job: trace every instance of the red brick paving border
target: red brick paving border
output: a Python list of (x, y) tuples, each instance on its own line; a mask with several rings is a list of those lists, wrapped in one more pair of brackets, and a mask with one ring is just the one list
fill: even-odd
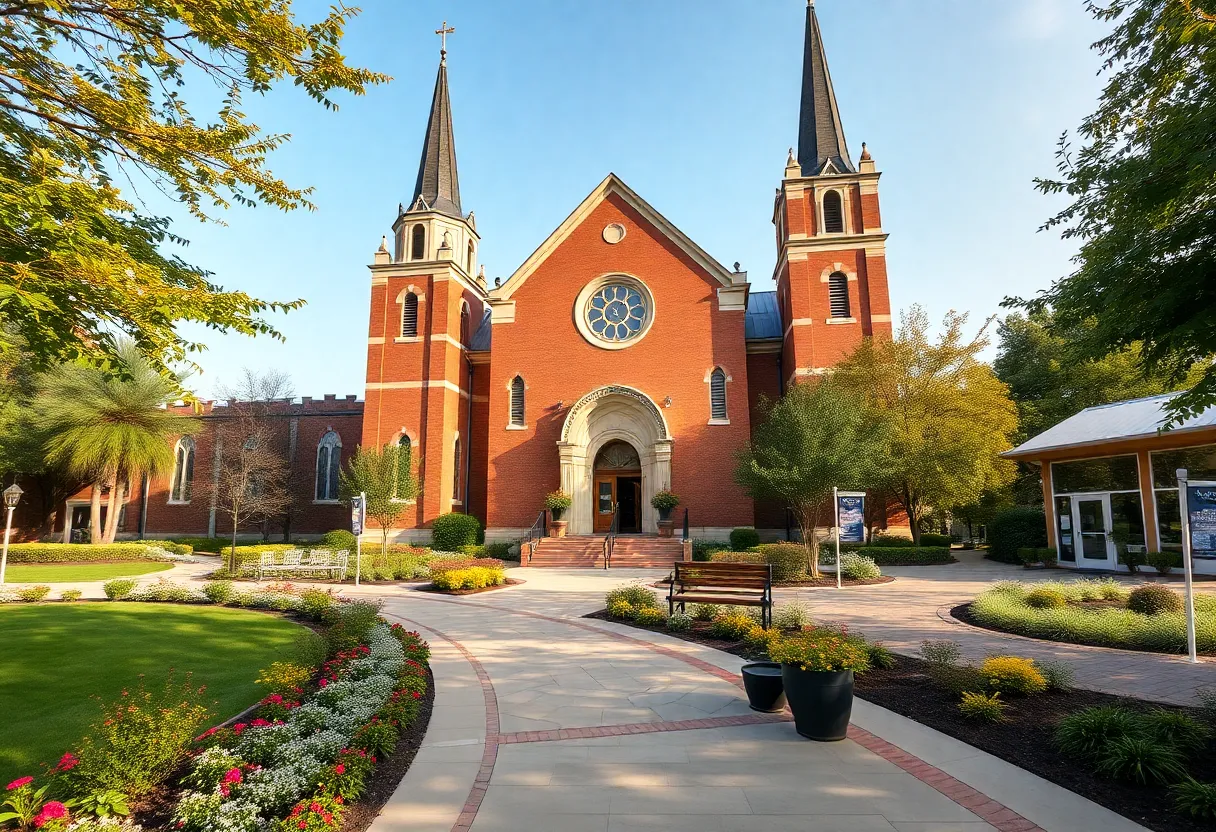
[[(463, 832), (471, 827), (489, 784), (496, 759), (498, 745), (703, 729), (790, 721), (786, 714), (763, 714), (690, 720), (500, 734), (497, 702), (492, 682), (481, 663), (461, 644), (440, 631), (409, 619), (402, 619), (435, 632), (458, 649), (473, 667), (482, 685), (487, 710), (486, 747), (481, 767), (461, 815), (451, 832)], [(848, 738), (891, 763), (968, 810), (1001, 832), (1047, 832), (1036, 824), (936, 767), (863, 729), (849, 725)], [(424, 596), (428, 600), (465, 606), (475, 606), (570, 626), (649, 650), (682, 662), (742, 688), (743, 684), (739, 675), (678, 650), (592, 625), (524, 610), (436, 597)]]

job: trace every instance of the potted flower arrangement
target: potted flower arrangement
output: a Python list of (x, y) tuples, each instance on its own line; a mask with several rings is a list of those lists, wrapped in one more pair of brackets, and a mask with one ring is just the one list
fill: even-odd
[(561, 519), (564, 512), (572, 505), (572, 498), (563, 490), (559, 489), (546, 495), (545, 500), (545, 505), (551, 515), (550, 536), (555, 537), (565, 537), (567, 522)]
[(668, 489), (662, 489), (654, 494), (651, 500), (652, 507), (658, 510), (659, 520), (665, 522), (669, 520), (672, 511), (680, 502), (680, 498)]
[(861, 639), (834, 630), (820, 629), (806, 631), (781, 639), (769, 648), (770, 657), (782, 665), (782, 681), (787, 700), (795, 719), (796, 730), (801, 736), (820, 741), (837, 741), (845, 739), (851, 715), (854, 674), (869, 668), (868, 650)]

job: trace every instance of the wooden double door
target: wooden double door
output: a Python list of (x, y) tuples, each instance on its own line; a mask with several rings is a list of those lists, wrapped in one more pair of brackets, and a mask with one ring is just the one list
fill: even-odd
[(619, 513), (619, 522), (617, 531), (621, 533), (641, 533), (642, 492), (640, 471), (614, 472), (603, 472), (597, 471), (595, 475), (593, 498), (595, 502), (593, 509), (594, 523), (594, 531), (598, 533), (607, 533), (611, 528), (614, 510)]

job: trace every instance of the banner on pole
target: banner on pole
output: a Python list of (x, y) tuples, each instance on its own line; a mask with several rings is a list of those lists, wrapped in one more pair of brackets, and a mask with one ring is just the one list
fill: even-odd
[(839, 542), (844, 543), (865, 543), (864, 503), (865, 492), (837, 492), (837, 510)]
[(351, 521), (352, 533), (357, 537), (363, 533), (365, 522), (365, 506), (363, 497), (360, 495), (351, 497)]
[(1199, 482), (1187, 481), (1186, 486), (1187, 494), (1186, 507), (1190, 538), (1191, 556), (1201, 558), (1216, 558), (1216, 482)]

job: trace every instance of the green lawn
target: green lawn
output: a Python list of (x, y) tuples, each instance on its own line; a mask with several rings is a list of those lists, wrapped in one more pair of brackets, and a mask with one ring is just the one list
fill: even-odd
[(173, 564), (166, 562), (134, 562), (62, 564), (9, 564), (6, 570), (6, 583), (44, 583), (100, 581), (118, 577), (143, 575), (172, 569)]
[(289, 620), (255, 611), (203, 606), (131, 603), (42, 604), (0, 606), (0, 783), (41, 771), (40, 762), (54, 763), (79, 740), (100, 711), (93, 695), (112, 701), (143, 672), (149, 687), (159, 687), (171, 667), (181, 673), (192, 671), (194, 680), (207, 686), (208, 699), (214, 702), (215, 723), (234, 715), (258, 699), (261, 692), (254, 683), (260, 669), (277, 660), (291, 660), (298, 637), (317, 638), (309, 630)]

